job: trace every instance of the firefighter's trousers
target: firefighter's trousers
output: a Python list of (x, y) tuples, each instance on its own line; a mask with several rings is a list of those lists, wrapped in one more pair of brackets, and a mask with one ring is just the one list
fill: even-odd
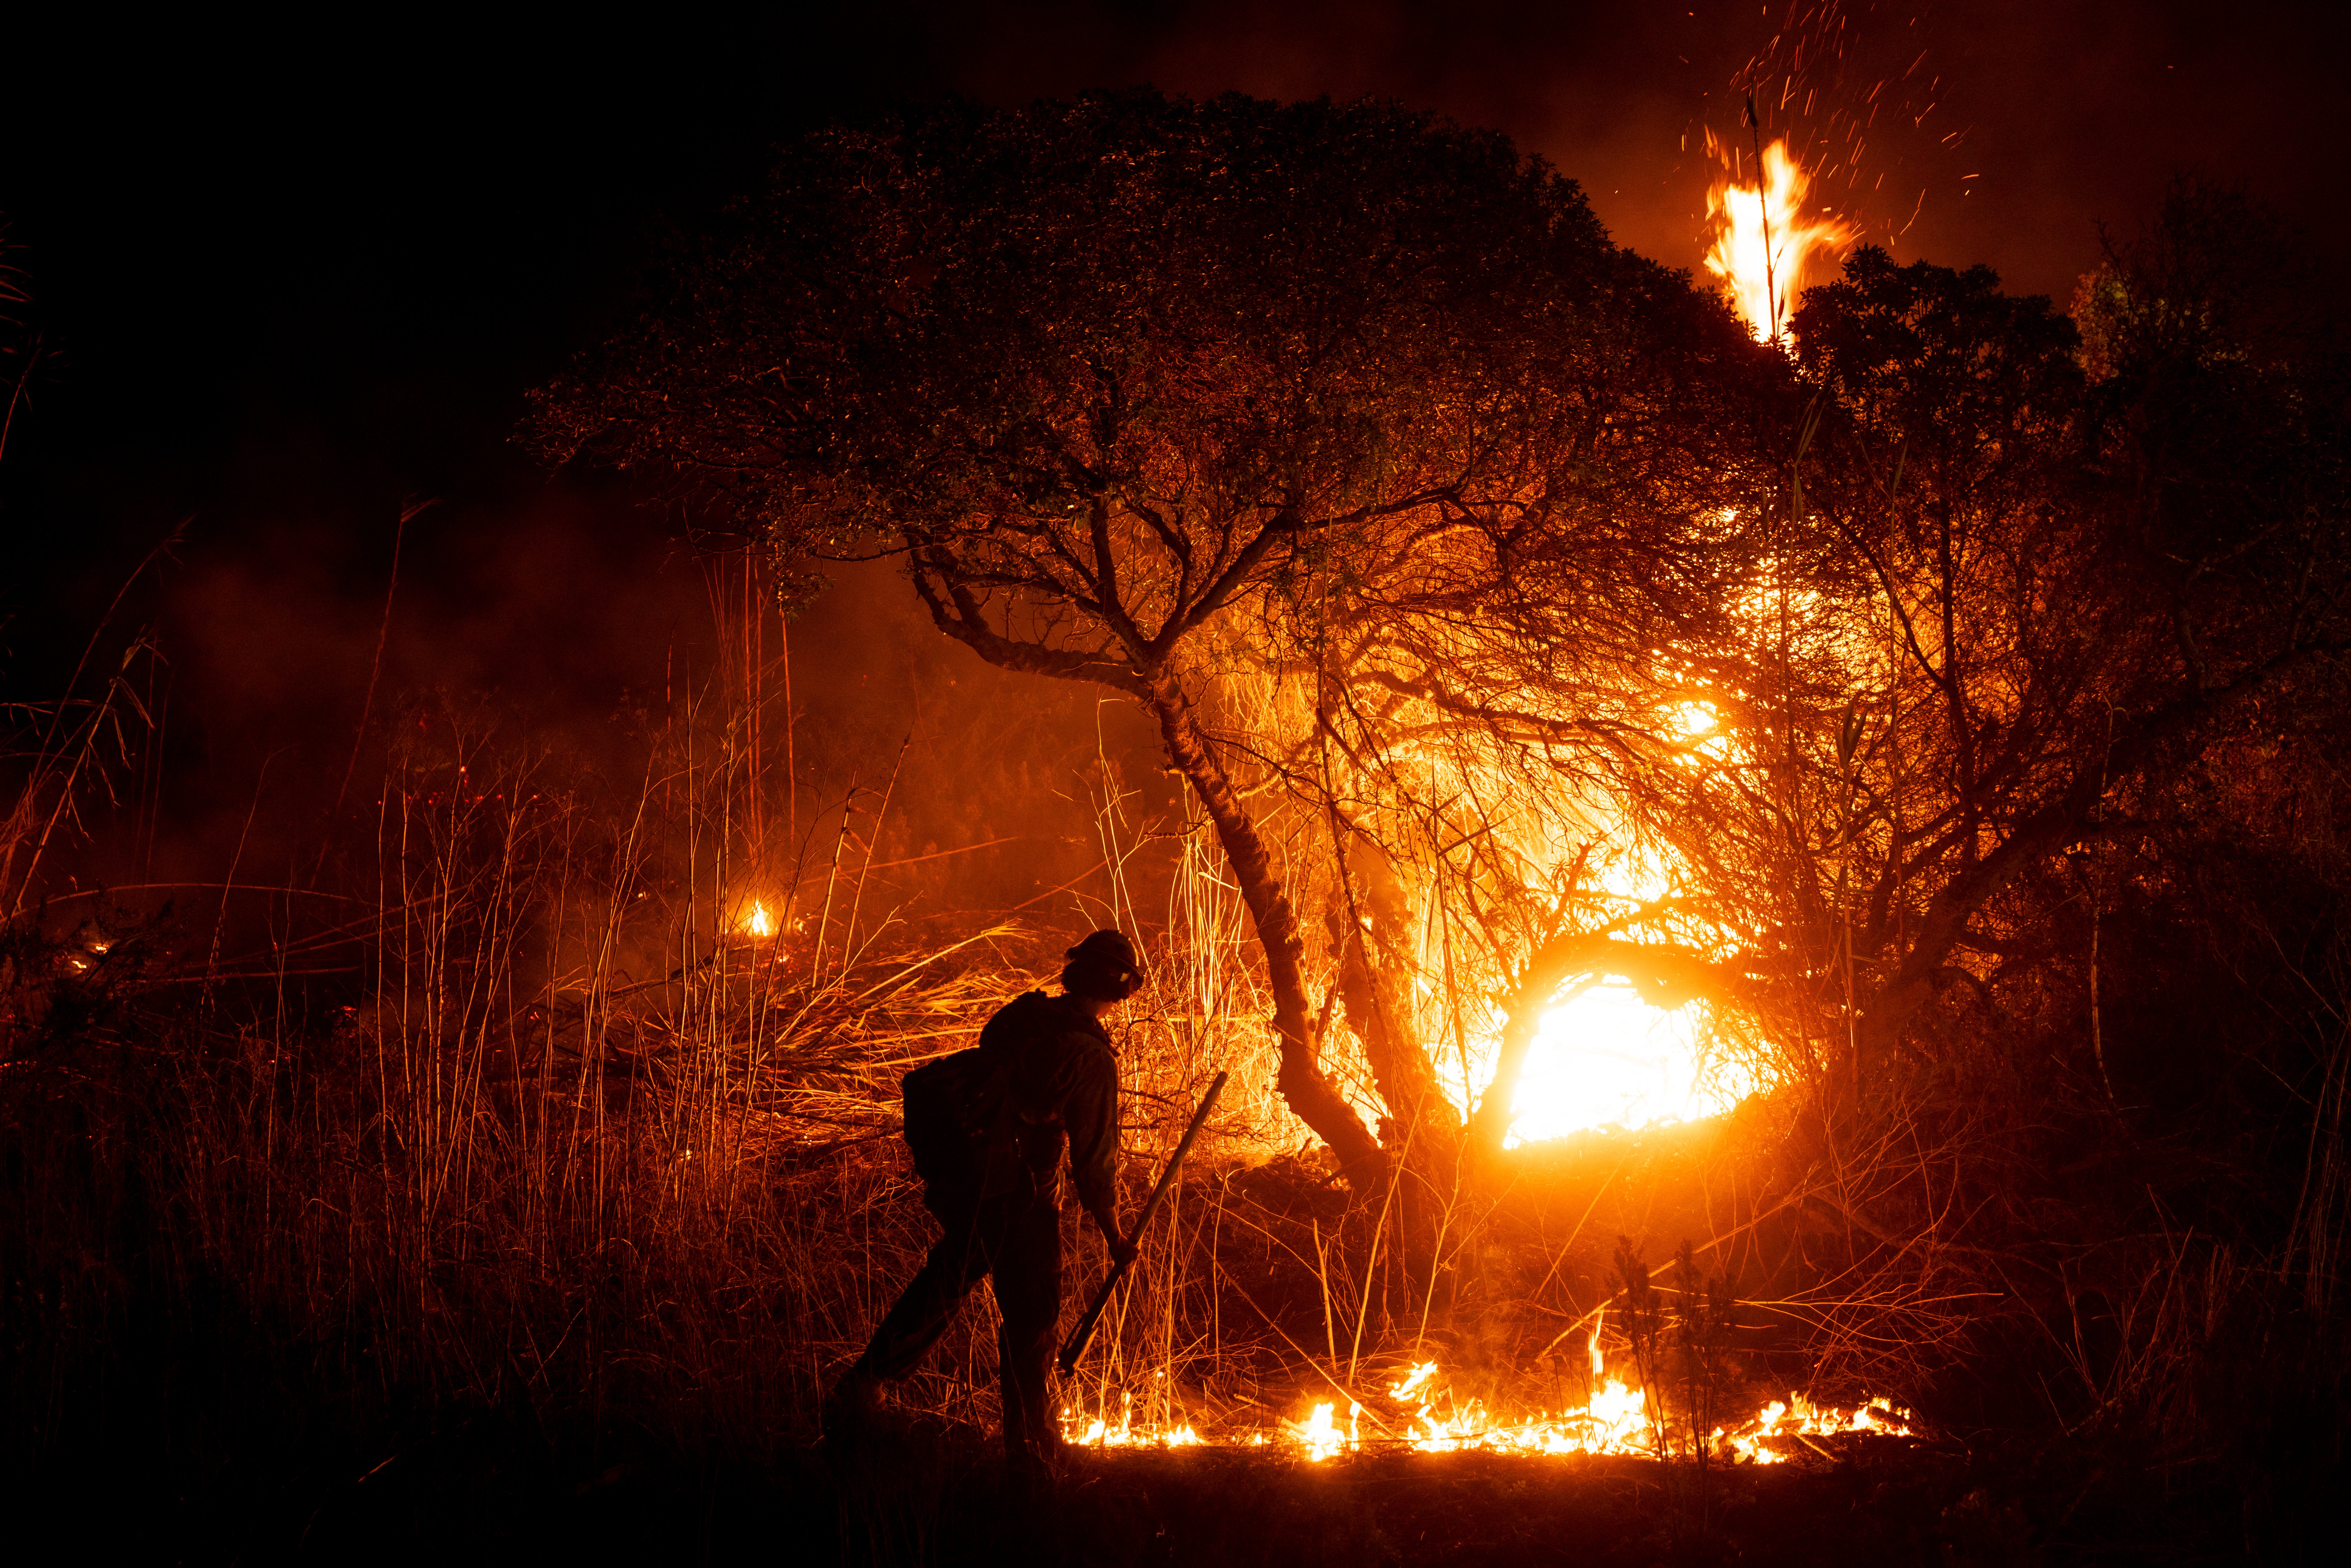
[(984, 1276), (990, 1277), (999, 1312), (998, 1351), (1004, 1433), (1008, 1454), (1017, 1460), (1049, 1457), (1059, 1448), (1059, 1434), (1048, 1406), (1048, 1382), (1060, 1303), (1061, 1240), (1059, 1210), (1051, 1198), (1030, 1191), (1025, 1182), (1019, 1191), (982, 1198), (926, 1186), (925, 1201), (946, 1231), (875, 1332), (859, 1364), (872, 1375), (893, 1380), (911, 1373), (950, 1325), (968, 1291)]

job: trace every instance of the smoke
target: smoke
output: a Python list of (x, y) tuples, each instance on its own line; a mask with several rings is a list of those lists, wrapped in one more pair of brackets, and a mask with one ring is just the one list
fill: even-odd
[[(1163, 771), (1156, 733), (1130, 700), (1094, 687), (998, 671), (935, 630), (892, 562), (833, 568), (834, 582), (789, 632), (804, 856), (831, 852), (817, 835), (838, 831), (840, 806), (855, 789), (865, 810), (887, 810), (875, 826), (876, 861), (893, 865), (883, 883), (902, 897), (922, 897), (930, 908), (982, 920), (1011, 909), (1057, 928), (1113, 923), (1108, 879), (1095, 869), (1108, 857), (1132, 850), (1146, 826), (1181, 821), (1179, 785)], [(1125, 825), (1105, 838), (1105, 813)]]
[[(2096, 255), (2096, 220), (2131, 228), (2181, 163), (2253, 184), (2328, 243), (2344, 223), (2323, 171), (2343, 20), (2315, 5), (2262, 8), (2217, 29), (2185, 3), (2031, 7), (2008, 0), (1774, 6), (1753, 0), (1614, 6), (1208, 0), (1144, 9), (1002, 1), (774, 28), (715, 53), (699, 35), (632, 37), (619, 53), (518, 72), (422, 113), (386, 114), (329, 84), (171, 70), (179, 87), (153, 95), (58, 74), (28, 90), (0, 200), (56, 363), (22, 415), (0, 475), (8, 697), (51, 699), (129, 566), (182, 517), (187, 542), (127, 602), (100, 651), (152, 626), (161, 662), (140, 679), (160, 734), (68, 870), (83, 883), (309, 876), (324, 842), (372, 808), (394, 727), (461, 714), (559, 746), (598, 790), (640, 778), (650, 727), (719, 670), (706, 569), (610, 487), (545, 478), (507, 445), (520, 397), (624, 310), (643, 237), (664, 214), (685, 227), (756, 174), (765, 143), (814, 120), (946, 89), (1000, 103), (1148, 80), (1187, 94), (1381, 95), (1510, 134), (1580, 182), (1620, 243), (1694, 269), (1706, 242), (1707, 130), (1737, 128), (1736, 76), (1754, 60), (1795, 68), (1797, 45), (1843, 26), (1835, 50), (1810, 55), (1819, 103), (1772, 99), (1771, 113), (1821, 124), (1897, 64), (1925, 89), (1878, 118), (1861, 153), (1870, 233), (1898, 226), (1905, 255), (1997, 266), (2011, 287), (2064, 294)], [(884, 565), (855, 569), (791, 632), (794, 785), (774, 802), (795, 855), (817, 856), (852, 791), (876, 860), (935, 908), (1013, 906), (1077, 878), (1097, 859), (1104, 757), (1151, 819), (1176, 800), (1134, 716), (1088, 690), (998, 675), (928, 628)], [(444, 497), (409, 525), (392, 587), (393, 520), (408, 500)], [(210, 112), (223, 97), (250, 99), (246, 121)]]
[[(747, 690), (739, 659), (742, 558), (711, 559), (674, 539), (616, 488), (557, 485), (521, 499), (428, 507), (406, 525), (338, 531), (303, 516), (249, 518), (233, 531), (195, 535), (136, 602), (154, 626), (150, 731), (134, 724), (111, 805), (94, 800), (86, 840), (57, 861), (53, 888), (156, 886), (131, 902), (152, 908), (172, 898), (209, 923), (215, 883), (308, 888), (369, 861), (390, 776), (409, 747), (478, 746), (483, 759), (530, 758), (534, 789), (559, 790), (604, 822), (624, 821), (653, 770), (674, 765), (676, 727), (756, 701), (767, 716), (760, 734), (764, 879), (820, 883), (836, 856), (863, 881), (873, 918), (988, 922), (1011, 910), (1054, 932), (1114, 920), (1102, 862), (1178, 810), (1172, 783), (1155, 769), (1155, 738), (1132, 705), (1081, 687), (998, 672), (934, 630), (890, 561), (834, 566), (832, 585), (789, 628), (764, 604), (764, 666)], [(259, 939), (264, 900), (231, 900), (230, 945)]]

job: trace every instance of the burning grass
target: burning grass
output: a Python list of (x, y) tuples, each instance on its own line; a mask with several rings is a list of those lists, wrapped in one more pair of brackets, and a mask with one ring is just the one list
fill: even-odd
[[(806, 1472), (817, 1392), (857, 1347), (931, 1237), (894, 1135), (894, 1080), (907, 1064), (959, 1045), (994, 1006), (1031, 981), (1025, 932), (1006, 925), (926, 943), (909, 925), (844, 940), (816, 888), (778, 899), (802, 925), (681, 945), (660, 975), (633, 954), (684, 924), (624, 894), (655, 880), (619, 837), (585, 850), (510, 789), (411, 817), (397, 906), (284, 928), (285, 971), (357, 946), (360, 970), (321, 987), (210, 947), (172, 918), (105, 906), (13, 936), (9, 1207), (11, 1468), (47, 1478), (139, 1437), (161, 1485), (199, 1501), (157, 1515), (159, 1531), (238, 1533), (232, 1516), (373, 1518), (364, 1488), (419, 1500), (494, 1474), (562, 1477), (563, 1512), (653, 1508), (701, 1470), (766, 1477), (727, 1509), (807, 1508), (842, 1486), (845, 1554), (953, 1559), (1018, 1523), (990, 1513), (956, 1457), (993, 1427), (992, 1322), (984, 1295), (897, 1404), (919, 1483)], [(1842, 1228), (1838, 1204), (1884, 1214), (1905, 1186), (1897, 1124), (1844, 1187), (1773, 1185), (1784, 1110), (1762, 1099), (1716, 1120), (1593, 1134), (1511, 1150), (1503, 1185), (1451, 1197), (1433, 1270), (1400, 1258), (1396, 1217), (1352, 1197), (1275, 1114), (1270, 1040), (1229, 949), (1154, 951), (1155, 990), (1124, 1022), (1129, 1179), (1147, 1180), (1210, 1068), (1233, 1061), (1255, 1081), (1222, 1112), (1079, 1375), (1066, 1385), (1066, 1431), (1083, 1454), (1067, 1529), (1090, 1550), (1148, 1521), (1198, 1544), (1204, 1486), (1250, 1519), (1298, 1506), (1298, 1468), (1345, 1474), (1326, 1537), (1296, 1561), (1401, 1531), (1467, 1552), (1600, 1518), (1617, 1547), (1751, 1528), (1860, 1468), (1921, 1491), (1912, 1526), (2007, 1541), (2027, 1527), (1993, 1502), (1967, 1506), (1948, 1446), (1892, 1472), (1854, 1448), (1916, 1425), (1867, 1397), (1888, 1377), (1906, 1405), (1982, 1310), (1980, 1255), (1917, 1239), (1834, 1273), (1802, 1261)], [(2242, 1267), (2176, 1246), (2114, 1347), (2081, 1338), (2082, 1370), (2115, 1390), (2169, 1388), (2163, 1359), (2243, 1307)], [(1619, 1233), (1705, 1244), (1655, 1269), (1609, 1251)], [(1740, 1478), (1775, 1468), (1802, 1472), (1792, 1492)], [(1145, 1448), (1193, 1469), (1134, 1471)], [(1072, 1236), (1074, 1281), (1101, 1261)], [(1684, 1310), (1719, 1290), (1719, 1316)]]
[[(562, 762), (483, 737), (394, 757), (373, 841), (340, 847), (340, 880), (169, 906), (128, 894), (32, 907), (6, 931), (5, 1112), (7, 1468), (57, 1488), (114, 1453), (159, 1507), (157, 1538), (241, 1538), (235, 1516), (372, 1521), (381, 1494), (429, 1518), (451, 1487), (652, 1510), (724, 1476), (747, 1514), (769, 1502), (824, 1518), (846, 1556), (979, 1558), (1019, 1522), (978, 1501), (994, 1416), (993, 1316), (984, 1293), (897, 1402), (879, 1469), (811, 1458), (818, 1393), (855, 1351), (932, 1239), (896, 1135), (896, 1082), (907, 1066), (964, 1044), (991, 1009), (1044, 977), (1067, 936), (1033, 911), (936, 920), (892, 901), (878, 789), (769, 857), (747, 852), (748, 758), (712, 712), (611, 807)], [(2022, 1522), (1962, 1439), (2046, 1419), (2074, 1442), (2130, 1442), (2184, 1472), (2231, 1474), (2232, 1434), (2299, 1422), (2310, 1453), (2325, 1445), (2340, 1171), (2325, 1090), (2283, 1254), (2133, 1214), (2138, 1193), (2189, 1191), (2057, 1057), (1960, 1016), (1862, 1105), (1798, 1071), (1714, 1116), (1626, 1126), (1397, 1161), (1382, 1182), (1353, 1181), (1288, 1117), (1242, 904), (1193, 822), (1151, 840), (1101, 780), (1102, 914), (1149, 936), (1150, 988), (1113, 1022), (1122, 1046), (1129, 1213), (1215, 1071), (1236, 1078), (1087, 1360), (1064, 1385), (1074, 1550), (1134, 1549), (1141, 1527), (1243, 1561), (1325, 1562), (1432, 1535), (1472, 1554), (1604, 1519), (1622, 1560), (1869, 1485), (1922, 1488), (1902, 1528), (2001, 1543), (2115, 1517), (2111, 1482), (2051, 1458), (2078, 1494)], [(1377, 1072), (1325, 1008), (1324, 1060), (1365, 1113), (1382, 1104)], [(1323, 1539), (1280, 1560), (1269, 1520), (1304, 1497), (1334, 1498)], [(1072, 1312), (1102, 1259), (1073, 1226), (1067, 1251)], [(1191, 1517), (1210, 1492), (1249, 1499), (1213, 1523)], [(2321, 997), (2337, 974), (2314, 962), (2300, 972)]]
[[(5, 1093), (16, 1163), (7, 1215), (21, 1297), (13, 1461), (37, 1469), (162, 1412), (140, 1396), (97, 1409), (55, 1392), (123, 1375), (131, 1322), (160, 1312), (162, 1340), (137, 1352), (175, 1361), (289, 1364), (388, 1451), (459, 1412), (518, 1414), (553, 1430), (588, 1411), (695, 1450), (778, 1454), (810, 1440), (816, 1392), (853, 1353), (930, 1239), (895, 1134), (895, 1081), (906, 1066), (962, 1044), (989, 1011), (1039, 977), (1030, 931), (1005, 923), (927, 940), (919, 926), (859, 914), (872, 835), (839, 824), (820, 881), (664, 857), (678, 835), (641, 810), (604, 835), (526, 768), (472, 747), (406, 761), (386, 788), (374, 907), (279, 894), (267, 954), (220, 953), (172, 911), (86, 899), (15, 930)], [(1610, 1292), (1575, 1251), (1608, 1235), (1595, 1227), (1493, 1260), (1464, 1211), (1454, 1260), (1418, 1271), (1398, 1258), (1393, 1219), (1351, 1200), (1283, 1124), (1235, 928), (1199, 923), (1154, 951), (1154, 988), (1123, 1021), (1128, 1178), (1147, 1181), (1209, 1071), (1230, 1062), (1242, 1079), (1146, 1246), (1142, 1287), (1124, 1292), (1070, 1392), (1073, 1438), (1108, 1444), (1205, 1432), (1244, 1446), (1655, 1451), (1561, 1437), (1624, 1386), (1552, 1418), (1510, 1389), (1508, 1346), (1481, 1349), (1485, 1394), (1443, 1391), (1429, 1368), (1375, 1390), (1395, 1358), (1591, 1312)], [(904, 1396), (909, 1415), (977, 1430), (993, 1422), (989, 1307), (981, 1300)], [(695, 913), (734, 907), (747, 873), (774, 889), (727, 925)], [(1331, 1388), (1367, 1390), (1335, 1441)], [(201, 1453), (228, 1433), (172, 1435)], [(1099, 1262), (1078, 1244), (1071, 1273), (1082, 1280)], [(1591, 1197), (1568, 1184), (1542, 1189), (1557, 1203)], [(1491, 1302), (1448, 1279), (1468, 1266)]]

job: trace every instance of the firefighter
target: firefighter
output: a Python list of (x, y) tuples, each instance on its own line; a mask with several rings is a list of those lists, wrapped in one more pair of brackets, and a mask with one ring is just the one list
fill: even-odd
[(910, 1071), (904, 1090), (907, 1140), (929, 1208), (944, 1231), (875, 1332), (866, 1350), (828, 1396), (824, 1416), (828, 1437), (845, 1436), (879, 1407), (883, 1385), (909, 1375), (948, 1327), (967, 1293), (984, 1275), (991, 1278), (1001, 1321), (998, 1343), (1004, 1439), (1009, 1462), (1030, 1474), (1048, 1471), (1061, 1439), (1048, 1406), (1048, 1378), (1060, 1306), (1061, 1256), (1059, 1166), (1066, 1145), (1073, 1186), (1117, 1263), (1131, 1260), (1136, 1249), (1115, 1222), (1118, 1066), (1101, 1017), (1141, 986), (1135, 949), (1123, 934), (1098, 929), (1067, 952), (1058, 998), (1029, 991), (992, 1015), (977, 1047)]

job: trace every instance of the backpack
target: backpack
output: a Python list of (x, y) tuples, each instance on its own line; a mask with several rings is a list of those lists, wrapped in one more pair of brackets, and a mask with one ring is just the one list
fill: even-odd
[(1016, 1113), (1010, 1092), (1011, 1080), (1029, 1044), (1056, 1023), (1044, 992), (1031, 990), (997, 1011), (983, 1029), (978, 1045), (925, 1063), (906, 1072), (902, 1083), (903, 1130), (917, 1175), (929, 1186), (982, 1190), (993, 1165), (1011, 1153)]

